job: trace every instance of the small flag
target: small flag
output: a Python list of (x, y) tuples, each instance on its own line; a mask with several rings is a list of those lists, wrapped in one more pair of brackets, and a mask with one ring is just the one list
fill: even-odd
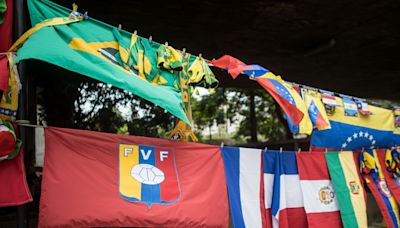
[(252, 149), (232, 147), (224, 147), (221, 149), (225, 167), (226, 179), (228, 189), (230, 206), (232, 218), (232, 222), (235, 228), (245, 227), (260, 228), (266, 225), (263, 209), (264, 205), (261, 193), (262, 185), (262, 163), (261, 159), (262, 157), (261, 150), (257, 149)]
[(370, 112), (368, 108), (368, 104), (365, 99), (356, 98), (355, 101), (356, 104), (359, 112), (360, 113), (363, 115), (370, 115), (373, 113), (371, 112)]
[(304, 88), (302, 88), (302, 92), (303, 98), (307, 107), (308, 107), (308, 113), (312, 122), (313, 126), (319, 130), (330, 129), (330, 123), (323, 104), (321, 101), (321, 95), (317, 92), (312, 90), (308, 90)]
[(359, 158), (360, 160), (360, 169), (363, 177), (368, 187), (371, 191), (376, 201), (385, 221), (386, 225), (390, 228), (395, 227), (399, 227), (399, 212), (397, 204), (392, 194), (389, 189), (378, 160), (377, 152), (381, 153), (385, 151), (378, 151), (369, 149), (361, 153)]
[[(283, 151), (282, 152), (276, 151), (272, 151), (264, 154), (264, 166), (269, 167), (275, 165), (274, 170), (274, 176), (271, 209), (273, 217), (273, 221), (274, 227), (307, 227), (307, 217), (304, 208), (303, 197), (301, 189), (296, 160), (296, 156), (295, 152)], [(273, 153), (275, 153), (275, 163), (271, 163), (272, 159), (268, 159), (267, 156)]]
[(360, 179), (353, 155), (353, 152), (349, 151), (345, 151), (343, 152), (329, 152), (325, 153), (325, 156), (329, 171), (339, 204), (342, 221), (345, 228), (362, 227), (368, 227), (367, 221), (366, 194), (362, 185)]
[(329, 224), (329, 227), (342, 227), (342, 225), (337, 198), (337, 194), (333, 187), (329, 174), (327, 165), (325, 159), (324, 153), (314, 153), (302, 152), (297, 154), (297, 161), (300, 179), (301, 191), (302, 189), (305, 210), (307, 214), (308, 226), (309, 228), (317, 227), (321, 227), (321, 224)]
[(342, 99), (344, 110), (345, 115), (348, 116), (357, 117), (358, 115), (358, 109), (356, 104), (353, 100), (352, 98), (348, 97), (342, 96)]

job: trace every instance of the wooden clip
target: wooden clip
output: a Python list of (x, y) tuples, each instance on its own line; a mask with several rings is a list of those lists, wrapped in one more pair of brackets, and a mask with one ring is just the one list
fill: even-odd
[(202, 59), (202, 55), (203, 54), (199, 53), (199, 58)]
[(183, 48), (182, 50), (182, 54), (183, 56), (186, 52), (186, 48)]
[(165, 42), (165, 46), (168, 47), (168, 42)]
[(137, 35), (137, 30), (134, 30), (134, 33), (132, 34)]
[(149, 39), (150, 42), (152, 42), (152, 36), (150, 36)]
[(301, 148), (298, 148), (298, 153), (302, 152), (301, 151)]
[(280, 153), (282, 153), (283, 149), (284, 148), (280, 147)]
[(120, 33), (122, 29), (122, 25), (120, 23), (118, 26), (118, 30)]
[(264, 150), (267, 151), (268, 150), (267, 145)]
[(221, 142), (220, 148), (223, 148), (224, 146), (224, 142)]

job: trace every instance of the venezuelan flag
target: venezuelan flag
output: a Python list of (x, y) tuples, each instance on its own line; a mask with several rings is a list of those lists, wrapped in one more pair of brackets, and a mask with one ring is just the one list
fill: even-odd
[(275, 76), (272, 72), (268, 72), (261, 76), (256, 77), (256, 81), (273, 97), (284, 111), (287, 117), (287, 119), (291, 132), (295, 134), (306, 134), (310, 135), (312, 131), (312, 124), (310, 118), (308, 114), (307, 108), (299, 93), (289, 84), (282, 80), (280, 76)]
[(382, 169), (383, 167), (380, 166), (378, 159), (378, 155), (376, 150), (367, 150), (360, 153), (360, 166), (363, 178), (364, 178), (367, 185), (371, 191), (379, 207), (384, 219), (386, 224), (388, 228), (395, 227), (395, 228), (399, 227), (399, 212), (397, 204), (392, 194), (388, 188)]
[(308, 109), (308, 113), (309, 115), (314, 128), (316, 128), (319, 130), (331, 129), (330, 125), (329, 120), (324, 107), (321, 100), (321, 96), (318, 92), (310, 90), (304, 89), (303, 87), (302, 91), (302, 95), (306, 105)]
[(331, 152), (325, 153), (325, 156), (329, 171), (330, 176), (336, 193), (339, 205), (342, 221), (345, 228), (358, 227), (367, 227), (367, 215), (365, 191), (359, 177), (358, 172), (353, 155), (352, 151), (347, 151), (343, 152)]
[[(345, 113), (343, 105), (337, 106), (334, 113), (328, 117), (332, 129), (320, 130), (314, 130), (311, 140), (311, 146), (315, 148), (327, 148), (333, 150), (359, 150), (363, 148), (387, 148), (393, 146), (393, 141), (394, 119), (393, 112), (390, 110), (370, 105), (369, 109), (373, 114), (369, 115), (347, 116)], [(342, 104), (341, 99), (337, 97), (336, 98), (339, 104)]]

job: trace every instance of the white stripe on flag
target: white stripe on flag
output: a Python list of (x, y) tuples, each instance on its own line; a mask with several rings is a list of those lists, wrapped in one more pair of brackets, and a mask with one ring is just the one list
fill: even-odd
[(261, 211), (260, 204), (260, 191), (261, 165), (261, 150), (254, 149), (240, 148), (240, 157), (239, 180), (241, 203), (244, 222), (246, 227), (250, 227), (255, 228), (262, 227)]
[(336, 193), (334, 192), (332, 184), (330, 180), (300, 180), (301, 188), (303, 193), (304, 201), (304, 206), (306, 213), (330, 212), (339, 211)]
[(44, 127), (38, 127), (36, 128), (35, 129), (35, 167), (43, 167), (44, 156), (45, 150)]
[(274, 174), (266, 173), (264, 173), (264, 198), (265, 208), (270, 210), (272, 201), (273, 194), (273, 190)]
[(282, 184), (282, 180), (285, 184), (285, 189), (281, 190), (281, 194), (285, 194), (286, 200), (286, 206), (285, 208), (285, 204), (281, 204), (283, 208), (281, 209), (288, 208), (297, 208), (304, 207), (303, 198), (303, 197), (300, 184), (299, 176), (297, 175), (281, 175), (281, 182)]

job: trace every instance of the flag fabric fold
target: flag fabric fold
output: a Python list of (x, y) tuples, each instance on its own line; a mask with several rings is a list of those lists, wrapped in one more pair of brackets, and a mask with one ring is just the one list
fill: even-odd
[(386, 224), (390, 228), (395, 227), (399, 227), (399, 211), (398, 206), (391, 192), (388, 187), (384, 176), (382, 170), (383, 167), (380, 166), (378, 159), (378, 153), (383, 153), (383, 150), (366, 150), (360, 153), (359, 159), (360, 165), (360, 169), (365, 182), (373, 195), (376, 201)]
[(321, 224), (329, 224), (329, 227), (342, 227), (342, 225), (337, 197), (337, 194), (334, 189), (330, 178), (328, 168), (325, 159), (324, 153), (314, 153), (302, 152), (297, 154), (297, 161), (301, 187), (304, 203), (304, 208), (307, 215), (308, 227), (321, 227)]
[(231, 213), (233, 226), (236, 228), (245, 227), (265, 227), (266, 225), (264, 210), (262, 178), (262, 151), (258, 149), (252, 149), (233, 147), (222, 147), (221, 150), (224, 162), (226, 177), (226, 182), (228, 187), (229, 199)]
[[(275, 164), (270, 163), (271, 159), (266, 159), (264, 165), (265, 166), (270, 166), (275, 165), (274, 170), (273, 193), (271, 207), (274, 227), (307, 227), (307, 217), (304, 208), (303, 198), (298, 172), (295, 152), (283, 151), (282, 152), (276, 151), (275, 158)], [(266, 153), (267, 156), (272, 153)]]
[(366, 198), (366, 194), (358, 174), (358, 170), (355, 163), (353, 152), (349, 151), (345, 151), (343, 152), (329, 152), (325, 153), (325, 156), (333, 186), (337, 195), (338, 203), (344, 228), (368, 227), (367, 219)]
[(224, 169), (219, 147), (201, 144), (176, 142), (167, 140), (67, 129), (49, 127), (44, 129), (45, 147), (41, 198), (39, 212), (39, 227), (71, 226), (76, 227), (114, 227), (119, 226), (150, 227), (181, 227), (204, 226), (227, 227), (229, 222), (228, 203)]

